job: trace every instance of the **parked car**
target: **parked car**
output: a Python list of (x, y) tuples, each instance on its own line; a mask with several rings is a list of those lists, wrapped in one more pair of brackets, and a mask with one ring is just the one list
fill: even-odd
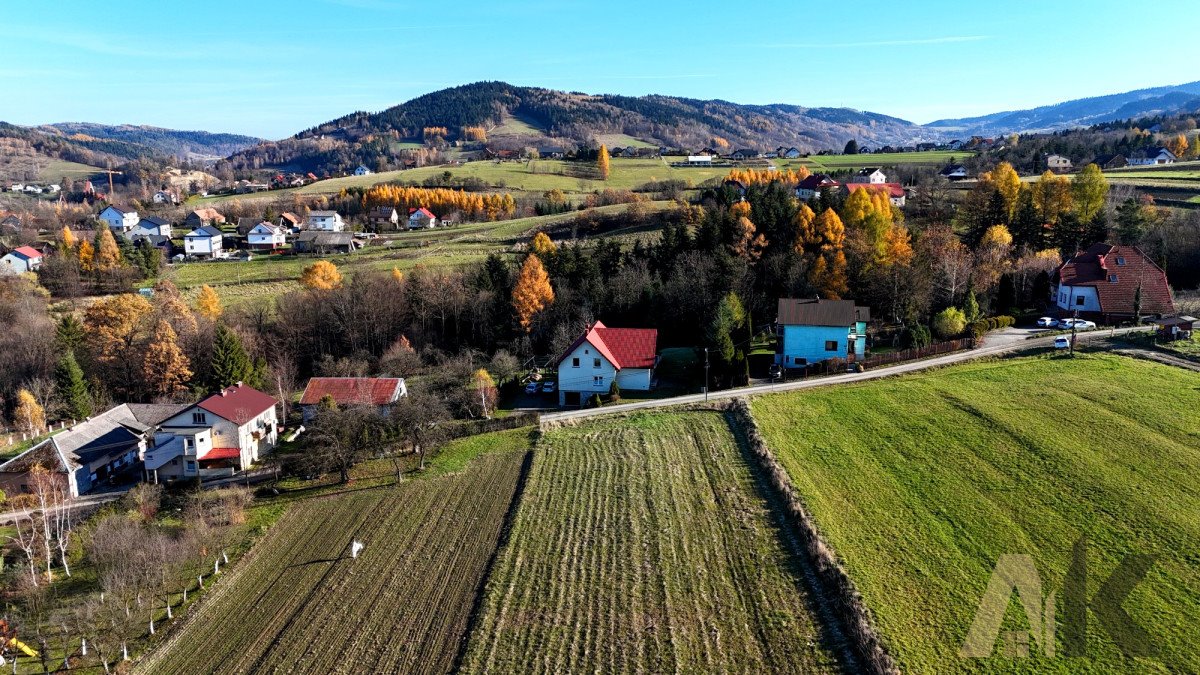
[(556, 389), (556, 382), (552, 381), (546, 381), (542, 383), (541, 392), (548, 394), (555, 393)]
[(525, 387), (524, 390), (526, 394), (535, 394), (539, 392), (540, 386), (538, 382), (534, 381), (530, 381)]
[(768, 370), (768, 376), (773, 380), (780, 379), (783, 374), (783, 370), (781, 365), (777, 364), (771, 364)]
[(1097, 328), (1097, 324), (1091, 321), (1083, 320), (1077, 320), (1075, 326), (1077, 330), (1088, 330)]
[(1056, 325), (1060, 329), (1070, 329), (1077, 323), (1082, 320), (1071, 318), (1065, 318), (1059, 320)]
[(1036, 325), (1039, 327), (1049, 327), (1051, 328), (1056, 326), (1058, 322), (1055, 318), (1049, 317), (1042, 317), (1036, 320)]
[(1055, 338), (1054, 343), (1055, 349), (1066, 349), (1070, 347), (1070, 339), (1066, 336), (1060, 336)]

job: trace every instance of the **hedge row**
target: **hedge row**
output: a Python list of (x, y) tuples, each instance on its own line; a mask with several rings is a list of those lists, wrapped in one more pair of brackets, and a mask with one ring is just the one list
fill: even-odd
[(1011, 316), (998, 316), (978, 320), (970, 324), (969, 328), (973, 336), (978, 340), (986, 333), (990, 331), (1010, 327), (1015, 325), (1015, 319)]

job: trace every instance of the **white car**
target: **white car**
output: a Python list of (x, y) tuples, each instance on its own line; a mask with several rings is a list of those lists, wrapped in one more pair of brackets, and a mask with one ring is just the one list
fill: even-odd
[(1069, 329), (1082, 320), (1071, 318), (1064, 318), (1059, 320), (1058, 319), (1056, 326), (1060, 329)]
[(1075, 325), (1076, 329), (1081, 330), (1089, 330), (1097, 328), (1097, 324), (1091, 321), (1083, 320), (1077, 320)]
[(1066, 349), (1070, 347), (1070, 339), (1065, 336), (1060, 336), (1055, 338), (1054, 343), (1055, 349)]
[(1036, 325), (1039, 327), (1049, 327), (1051, 328), (1056, 326), (1058, 322), (1055, 318), (1049, 317), (1042, 317), (1036, 320)]

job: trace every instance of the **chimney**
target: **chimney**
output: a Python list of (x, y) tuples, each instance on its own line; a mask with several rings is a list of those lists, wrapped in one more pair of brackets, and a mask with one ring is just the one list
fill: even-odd
[(235, 388), (240, 388), (243, 386), (243, 382), (242, 381), (238, 381), (235, 386)]

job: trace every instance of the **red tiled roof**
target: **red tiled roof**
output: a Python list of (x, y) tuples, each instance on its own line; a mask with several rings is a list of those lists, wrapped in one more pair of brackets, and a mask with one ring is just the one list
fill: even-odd
[[(1090, 286), (1095, 287), (1102, 313), (1133, 315), (1134, 298), (1139, 284), (1142, 289), (1142, 301), (1141, 312), (1145, 314), (1173, 314), (1175, 309), (1164, 271), (1151, 260), (1138, 247), (1097, 243), (1065, 262), (1057, 272), (1059, 283), (1068, 286)], [(1116, 275), (1116, 282), (1109, 280), (1110, 275)]]
[(566, 357), (586, 341), (598, 350), (616, 369), (631, 368), (653, 368), (656, 357), (657, 329), (608, 328), (598, 320), (560, 356), (555, 365), (561, 364)]
[(821, 187), (835, 186), (839, 184), (829, 176), (825, 174), (811, 174), (802, 180), (798, 185), (799, 188), (811, 190)]
[(300, 405), (316, 405), (327, 395), (332, 397), (335, 402), (341, 405), (354, 404), (383, 406), (395, 402), (398, 397), (402, 380), (398, 378), (315, 377), (309, 381), (300, 401)]
[(419, 212), (432, 219), (437, 217), (425, 207), (419, 208), (413, 208), (409, 210), (410, 216), (415, 213)]
[(243, 425), (272, 407), (276, 404), (276, 400), (271, 396), (243, 384), (239, 384), (228, 388), (217, 394), (212, 395), (199, 402), (197, 406), (239, 425)]
[(239, 448), (220, 448), (214, 447), (203, 455), (197, 458), (203, 460), (230, 459), (240, 458), (241, 453)]
[(27, 258), (38, 258), (42, 257), (42, 254), (36, 250), (28, 246), (21, 246), (14, 249), (12, 252), (21, 254)]
[(845, 183), (844, 186), (849, 194), (858, 189), (886, 190), (891, 198), (901, 197), (905, 195), (902, 185), (898, 183), (878, 183), (874, 184), (864, 183)]

